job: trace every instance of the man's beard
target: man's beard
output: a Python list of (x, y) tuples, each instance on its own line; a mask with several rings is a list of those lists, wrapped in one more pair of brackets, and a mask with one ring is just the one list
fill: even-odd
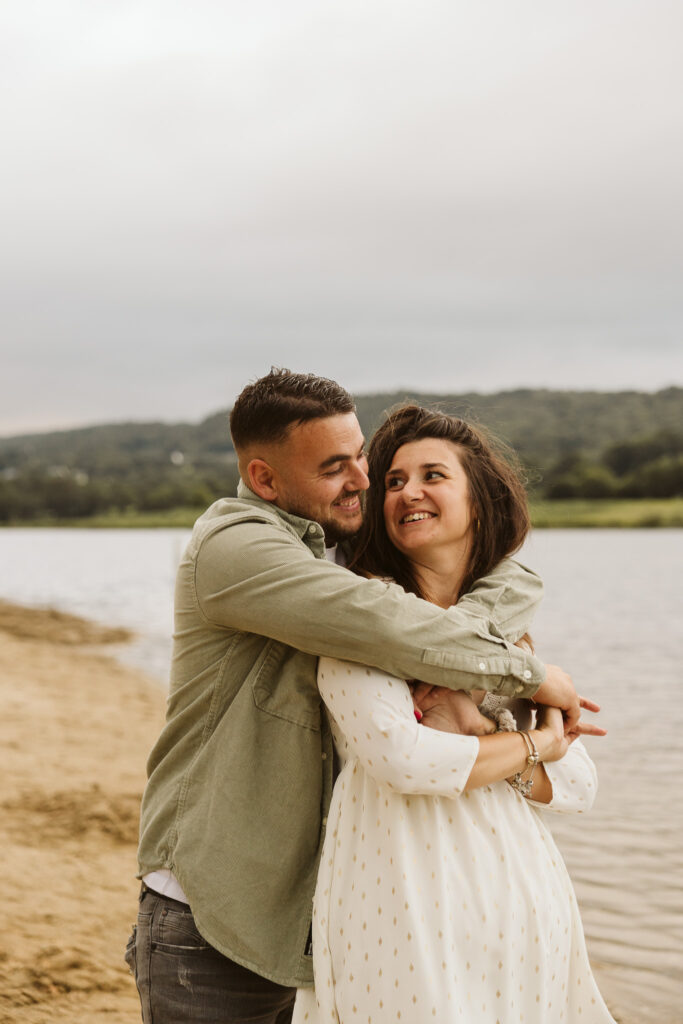
[(355, 527), (346, 527), (334, 520), (329, 520), (318, 524), (323, 528), (326, 547), (331, 547), (339, 543), (352, 540), (358, 533), (360, 529), (360, 524)]
[[(335, 519), (327, 519), (323, 520), (317, 517), (313, 521), (317, 522), (323, 529), (326, 547), (330, 547), (342, 542), (350, 540), (357, 535), (361, 527), (361, 522), (354, 526), (347, 526)], [(289, 503), (287, 511), (302, 518), (312, 520), (312, 512), (295, 501)], [(361, 518), (364, 510), (365, 496), (363, 492), (357, 492), (361, 505)], [(354, 496), (350, 494), (345, 497)]]

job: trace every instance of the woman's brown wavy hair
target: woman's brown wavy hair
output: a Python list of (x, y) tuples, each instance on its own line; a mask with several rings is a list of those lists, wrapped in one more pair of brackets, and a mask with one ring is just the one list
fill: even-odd
[(457, 447), (460, 461), (468, 480), (474, 526), (470, 556), (460, 593), (466, 593), (477, 579), (489, 573), (502, 559), (518, 550), (527, 536), (530, 526), (526, 494), (516, 460), (501, 444), (462, 419), (415, 405), (409, 404), (392, 409), (371, 440), (368, 451), (370, 485), (367, 495), (365, 515), (350, 568), (371, 575), (391, 576), (409, 592), (420, 593), (408, 559), (392, 545), (387, 535), (383, 511), (386, 475), (397, 450), (405, 444), (427, 438), (449, 441)]

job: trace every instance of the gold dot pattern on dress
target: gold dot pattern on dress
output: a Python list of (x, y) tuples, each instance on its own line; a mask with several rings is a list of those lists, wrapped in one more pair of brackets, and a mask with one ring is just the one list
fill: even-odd
[[(416, 724), (406, 684), (376, 671), (321, 658), (320, 681), (342, 767), (335, 789), (314, 905), (313, 938), (317, 1000), (305, 989), (298, 995), (293, 1024), (349, 1024), (353, 1022), (419, 1024), (432, 1020), (446, 1024), (577, 1023), (608, 1024), (612, 1022), (591, 975), (576, 905), (561, 857), (535, 808), (502, 782), (464, 793), (462, 788), (476, 756), (469, 738), (436, 733)], [(553, 804), (563, 811), (591, 805), (595, 774), (585, 752), (578, 747), (567, 769), (561, 761), (552, 765)]]

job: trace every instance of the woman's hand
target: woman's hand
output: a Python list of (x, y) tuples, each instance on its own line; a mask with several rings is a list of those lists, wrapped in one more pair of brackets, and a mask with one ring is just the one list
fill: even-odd
[(479, 712), (477, 705), (468, 691), (454, 691), (444, 687), (431, 687), (427, 693), (421, 692), (419, 699), (413, 694), (415, 709), (421, 713), (420, 724), (436, 729), (459, 734), (480, 736), (495, 732), (495, 723)]
[(562, 712), (559, 708), (548, 706), (538, 706), (536, 710), (536, 727), (533, 731), (535, 734), (536, 746), (542, 762), (548, 762), (560, 760), (567, 751), (570, 741), (564, 731), (565, 725)]

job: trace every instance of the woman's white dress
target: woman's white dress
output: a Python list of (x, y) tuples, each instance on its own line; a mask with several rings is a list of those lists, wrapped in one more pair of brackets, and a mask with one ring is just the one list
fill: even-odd
[[(367, 1024), (445, 1022), (476, 1024), (607, 1024), (613, 1020), (599, 993), (590, 969), (575, 895), (560, 853), (535, 808), (504, 781), (467, 792), (462, 792), (478, 752), (478, 739), (419, 726), (414, 718), (412, 698), (405, 682), (368, 667), (322, 658), (319, 669), (319, 688), (328, 708), (342, 769), (335, 785), (314, 902), (313, 935), (315, 989), (298, 991), (293, 1024)], [(545, 766), (553, 786), (552, 810), (581, 812), (590, 808), (596, 792), (596, 771), (581, 742), (576, 740), (563, 760)]]

